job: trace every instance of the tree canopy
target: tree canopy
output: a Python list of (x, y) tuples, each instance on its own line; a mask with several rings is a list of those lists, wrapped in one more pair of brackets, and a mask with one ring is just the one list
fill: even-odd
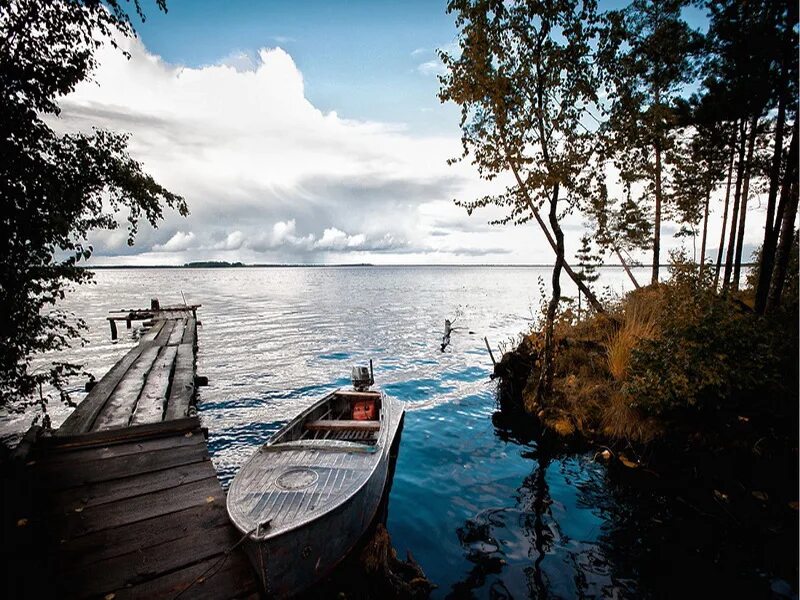
[[(115, 37), (134, 35), (132, 21), (118, 0), (0, 0), (0, 197), (2, 204), (0, 227), (0, 404), (16, 410), (31, 402), (47, 402), (42, 387), (55, 388), (65, 402), (69, 400), (65, 385), (68, 377), (79, 371), (80, 366), (58, 361), (43, 369), (32, 369), (30, 360), (38, 354), (65, 349), (79, 339), (84, 325), (58, 306), (73, 285), (89, 282), (93, 275), (81, 265), (94, 251), (85, 241), (92, 230), (118, 228), (120, 215), (127, 219), (128, 243), (133, 244), (139, 223), (143, 220), (156, 227), (166, 206), (184, 215), (189, 213), (184, 199), (159, 185), (128, 152), (126, 134), (101, 130), (85, 133), (58, 134), (46, 121), (59, 115), (58, 99), (90, 76), (96, 65), (95, 51), (104, 43), (116, 46)], [(145, 18), (138, 0), (133, 3), (137, 16)], [(157, 0), (158, 9), (166, 10), (165, 0)]]

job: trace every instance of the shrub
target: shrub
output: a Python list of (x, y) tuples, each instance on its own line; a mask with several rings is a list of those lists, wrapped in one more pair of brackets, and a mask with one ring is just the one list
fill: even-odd
[(676, 257), (672, 266), (670, 281), (662, 286), (663, 304), (659, 322), (661, 334), (656, 338), (643, 338), (632, 352), (623, 391), (633, 406), (650, 415), (661, 415), (690, 408), (708, 410), (733, 409), (738, 401), (757, 392), (775, 392), (781, 388), (781, 366), (787, 353), (771, 321), (755, 316), (748, 308), (734, 298), (718, 295), (709, 279), (711, 272), (702, 278), (695, 266)]

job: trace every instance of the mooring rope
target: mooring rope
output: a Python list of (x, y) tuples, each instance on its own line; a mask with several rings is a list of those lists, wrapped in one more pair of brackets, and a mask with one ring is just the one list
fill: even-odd
[(186, 587), (174, 596), (172, 600), (176, 600), (182, 596), (185, 592), (191, 588), (201, 580), (204, 579), (209, 572), (214, 571), (209, 578), (215, 576), (224, 565), (229, 555), (249, 537), (249, 536), (258, 531), (263, 527), (269, 525), (269, 520), (258, 524), (252, 529), (245, 533), (236, 543), (229, 547), (219, 559), (207, 569), (199, 575)]

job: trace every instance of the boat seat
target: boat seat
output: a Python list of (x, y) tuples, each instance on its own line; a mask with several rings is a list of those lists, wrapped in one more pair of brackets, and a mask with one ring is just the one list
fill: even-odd
[(380, 421), (342, 420), (317, 420), (305, 423), (304, 428), (310, 431), (359, 431), (374, 432), (380, 430)]
[(374, 400), (379, 400), (381, 397), (379, 392), (369, 391), (363, 392), (352, 390), (339, 390), (335, 393), (337, 397), (353, 401)]

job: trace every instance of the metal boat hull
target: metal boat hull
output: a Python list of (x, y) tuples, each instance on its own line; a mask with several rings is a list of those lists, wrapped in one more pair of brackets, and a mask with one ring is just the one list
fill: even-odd
[(262, 582), (263, 587), (268, 597), (284, 598), (296, 595), (327, 576), (358, 542), (374, 519), (382, 499), (388, 468), (388, 451), (386, 459), (382, 460), (364, 487), (344, 504), (299, 528), (273, 538), (258, 542), (251, 539), (247, 539), (245, 549)]

